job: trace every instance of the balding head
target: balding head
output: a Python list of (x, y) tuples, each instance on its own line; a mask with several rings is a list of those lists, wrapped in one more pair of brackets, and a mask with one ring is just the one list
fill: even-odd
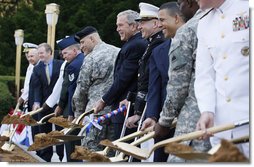
[(36, 65), (39, 60), (38, 50), (35, 48), (31, 48), (33, 49), (30, 49), (27, 55), (27, 58), (30, 64), (35, 65)]

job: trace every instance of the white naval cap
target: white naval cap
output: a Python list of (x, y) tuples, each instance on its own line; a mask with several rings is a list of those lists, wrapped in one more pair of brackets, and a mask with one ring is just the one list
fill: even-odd
[(145, 20), (153, 18), (158, 18), (158, 16), (159, 8), (151, 4), (146, 3), (142, 2), (140, 3), (139, 4), (140, 13), (139, 16), (136, 20), (136, 21)]
[(23, 52), (27, 52), (32, 48), (38, 48), (38, 45), (31, 43), (25, 42), (27, 43), (23, 43), (24, 50), (23, 51)]

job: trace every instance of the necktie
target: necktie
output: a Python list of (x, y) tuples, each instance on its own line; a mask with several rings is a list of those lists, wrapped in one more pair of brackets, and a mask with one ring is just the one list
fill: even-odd
[(50, 75), (49, 68), (49, 64), (46, 64), (45, 66), (45, 70), (48, 83), (49, 86), (50, 83)]

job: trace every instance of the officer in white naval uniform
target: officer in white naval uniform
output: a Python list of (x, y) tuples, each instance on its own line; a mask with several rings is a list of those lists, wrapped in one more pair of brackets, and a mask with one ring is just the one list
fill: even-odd
[[(198, 28), (198, 44), (196, 66), (196, 71), (195, 92), (201, 114), (200, 120), (197, 124), (197, 130), (204, 129), (214, 126), (229, 123), (233, 123), (245, 119), (249, 120), (249, 24), (249, 2), (242, 0), (215, 0), (211, 1), (203, 0), (199, 0), (201, 10), (202, 9), (213, 8), (207, 15), (200, 20)], [(211, 139), (211, 144), (216, 144), (220, 142), (220, 138), (230, 139), (240, 137), (249, 134), (249, 125), (222, 132), (214, 135)], [(249, 143), (239, 145), (239, 147), (248, 158), (249, 156)], [(203, 137), (204, 138), (210, 135), (209, 133), (208, 135)]]
[[(27, 101), (28, 100), (29, 84), (30, 80), (34, 65), (36, 64), (38, 60), (37, 61), (37, 57), (36, 60), (35, 64), (31, 64), (34, 62), (30, 62), (29, 59), (28, 54), (29, 50), (31, 50), (33, 48), (37, 48), (38, 46), (38, 45), (31, 43), (23, 43), (24, 50), (22, 51), (24, 52), (27, 59), (29, 63), (28, 67), (27, 67), (25, 79), (24, 84), (23, 90), (21, 95), (19, 99), (18, 100), (19, 104), (21, 105), (22, 103)], [(38, 55), (37, 56), (38, 58)]]

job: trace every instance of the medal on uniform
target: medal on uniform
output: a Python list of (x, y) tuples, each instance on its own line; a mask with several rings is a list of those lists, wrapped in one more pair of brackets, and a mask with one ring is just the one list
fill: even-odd
[(247, 12), (243, 12), (237, 15), (239, 16), (235, 18), (232, 22), (232, 27), (233, 31), (237, 31), (244, 30), (249, 28), (250, 21), (249, 20), (249, 15), (243, 15)]
[(241, 50), (241, 54), (244, 56), (249, 56), (249, 46), (244, 46)]

